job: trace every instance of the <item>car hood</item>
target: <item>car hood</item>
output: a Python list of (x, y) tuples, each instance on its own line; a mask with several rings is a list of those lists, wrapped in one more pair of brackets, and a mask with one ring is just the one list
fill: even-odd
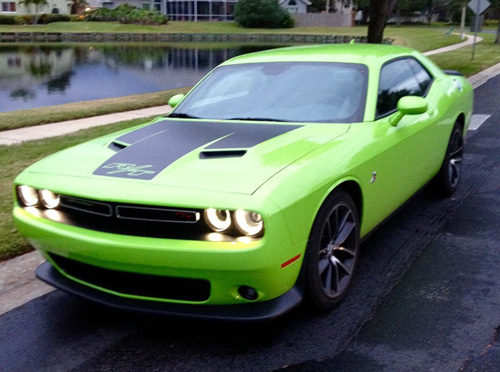
[(256, 122), (214, 121), (197, 121), (166, 119), (125, 132), (105, 137), (73, 147), (51, 156), (31, 166), (27, 171), (31, 173), (39, 173), (86, 178), (109, 185), (109, 180), (153, 184), (177, 187), (247, 194), (252, 194), (265, 182), (286, 167), (305, 155), (348, 131), (350, 124), (291, 124)]

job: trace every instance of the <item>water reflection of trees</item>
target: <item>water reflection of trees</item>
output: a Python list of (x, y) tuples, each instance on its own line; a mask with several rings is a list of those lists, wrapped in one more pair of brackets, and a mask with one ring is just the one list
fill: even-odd
[[(193, 84), (193, 76), (196, 79), (226, 60), (235, 56), (271, 48), (265, 45), (242, 45), (229, 44), (217, 46), (213, 44), (192, 48), (186, 43), (181, 44), (157, 45), (102, 45), (96, 44), (91, 46), (45, 45), (0, 46), (0, 80), (10, 91), (9, 95), (11, 99), (26, 102), (37, 98), (36, 87), (42, 84), (47, 90), (47, 94), (56, 93), (64, 94), (70, 89), (72, 80), (81, 67), (92, 65), (104, 65), (109, 71), (117, 71), (122, 67), (146, 72), (144, 74), (137, 74), (137, 78), (147, 80), (145, 75), (154, 70), (159, 71), (163, 77), (163, 71), (172, 70), (184, 70), (183, 74), (176, 74), (175, 84), (184, 84), (184, 80), (188, 79), (185, 85)], [(15, 64), (8, 63), (12, 60), (19, 61)]]
[(59, 92), (64, 93), (71, 85), (71, 78), (75, 73), (72, 71), (70, 71), (65, 73), (60, 76), (50, 80), (47, 83), (47, 88), (49, 93), (54, 93)]
[(11, 98), (17, 100), (17, 99), (21, 99), (25, 102), (27, 102), (35, 98), (36, 97), (36, 93), (28, 89), (20, 89), (12, 91), (9, 95)]
[(182, 47), (168, 46), (119, 46), (98, 46), (91, 48), (101, 52), (108, 65), (112, 67), (122, 66), (142, 68), (146, 70), (155, 69), (163, 69), (167, 67), (173, 68), (192, 69), (211, 69), (230, 58), (243, 54), (269, 49), (272, 46), (264, 45), (257, 45), (205, 48), (190, 48), (183, 44)]

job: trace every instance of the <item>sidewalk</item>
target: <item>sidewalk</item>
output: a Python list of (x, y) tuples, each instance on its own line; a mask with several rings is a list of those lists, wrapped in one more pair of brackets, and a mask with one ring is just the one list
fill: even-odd
[[(35, 251), (5, 262), (0, 262), (0, 315), (5, 313), (53, 290), (53, 288), (36, 279), (33, 274), (37, 266), (44, 261), (39, 252)], [(64, 135), (83, 129), (139, 118), (165, 114), (171, 110), (170, 106), (166, 105), (151, 108), (94, 117), (57, 123), (0, 132), (0, 145), (12, 145), (27, 141)], [(485, 83), (490, 79), (500, 74), (500, 63), (468, 78), (474, 89)], [(467, 35), (468, 41), (424, 53), (430, 55), (439, 50), (439, 53), (454, 50), (472, 43), (471, 36)]]
[(169, 105), (160, 106), (137, 110), (110, 114), (56, 123), (40, 125), (36, 126), (4, 131), (0, 131), (0, 145), (12, 145), (27, 141), (59, 136), (69, 134), (84, 129), (111, 124), (123, 121), (154, 116), (159, 116), (168, 113), (171, 109)]

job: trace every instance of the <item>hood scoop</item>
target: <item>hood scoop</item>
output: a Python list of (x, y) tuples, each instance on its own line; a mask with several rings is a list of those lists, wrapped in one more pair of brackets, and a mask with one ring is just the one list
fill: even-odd
[(109, 145), (108, 148), (114, 151), (118, 152), (124, 149), (130, 145), (128, 144), (117, 140), (113, 140)]
[(204, 151), (200, 152), (200, 159), (210, 159), (227, 158), (242, 157), (246, 154), (247, 150), (213, 150), (211, 151)]

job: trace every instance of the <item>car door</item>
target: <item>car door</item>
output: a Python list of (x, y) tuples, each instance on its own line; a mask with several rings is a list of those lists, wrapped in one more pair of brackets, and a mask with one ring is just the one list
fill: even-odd
[(420, 188), (428, 182), (435, 172), (436, 163), (435, 154), (431, 150), (435, 145), (434, 140), (436, 109), (436, 104), (428, 101), (428, 109), (426, 113), (415, 115), (405, 115), (395, 127), (392, 122), (397, 114), (397, 104), (400, 98), (407, 96), (426, 96), (433, 82), (433, 78), (418, 61), (409, 57), (392, 60), (381, 67), (375, 123), (371, 123), (370, 131), (371, 135), (370, 144), (372, 157), (369, 166), (373, 176), (366, 188), (366, 208), (368, 225), (364, 227), (369, 230), (395, 210)]

